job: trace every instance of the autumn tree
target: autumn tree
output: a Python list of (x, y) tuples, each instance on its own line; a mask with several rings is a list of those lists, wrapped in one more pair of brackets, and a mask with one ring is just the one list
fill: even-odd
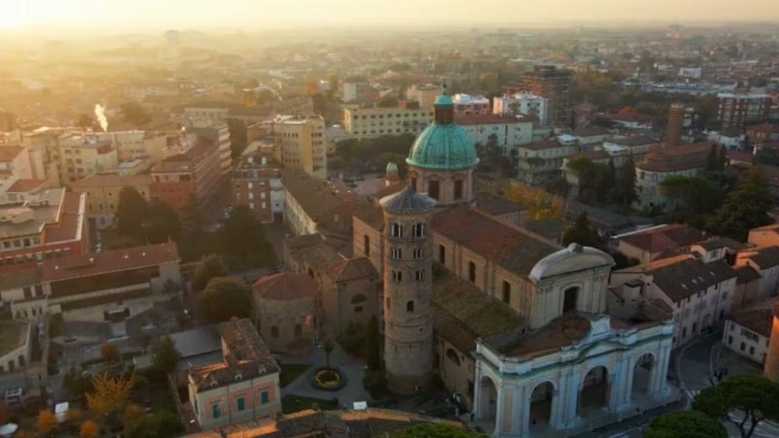
[(86, 420), (88, 421), (83, 422), (80, 428), (80, 438), (97, 438), (99, 435), (99, 428), (96, 422), (90, 420)]
[(702, 390), (694, 400), (693, 408), (702, 412), (715, 419), (733, 423), (739, 430), (742, 438), (750, 438), (759, 424), (766, 420), (773, 421), (779, 420), (779, 384), (772, 381), (762, 376), (751, 375), (747, 376), (735, 376), (726, 379), (719, 384)]
[(731, 192), (727, 196), (724, 203), (708, 221), (707, 225), (708, 231), (743, 241), (745, 240), (749, 230), (753, 228), (769, 224), (773, 222), (768, 213), (774, 205), (774, 198), (770, 190), (768, 182), (759, 171), (754, 170)]
[(217, 255), (208, 255), (202, 259), (196, 268), (193, 277), (192, 287), (196, 290), (203, 290), (208, 284), (212, 278), (227, 276), (227, 270), (221, 257)]
[(101, 354), (101, 358), (106, 362), (112, 363), (116, 363), (120, 361), (121, 356), (119, 350), (115, 345), (108, 343), (103, 343), (100, 350)]
[(207, 287), (200, 295), (198, 302), (198, 308), (201, 315), (204, 319), (213, 322), (220, 322), (227, 321), (234, 317), (243, 318), (249, 317), (253, 314), (253, 309), (250, 289), (242, 281), (227, 277), (218, 277), (210, 280)]
[(49, 436), (55, 429), (57, 425), (57, 419), (55, 415), (48, 409), (44, 409), (39, 412), (36, 423), (36, 427), (39, 435), (44, 436)]
[(124, 408), (126, 404), (135, 381), (134, 375), (124, 376), (112, 376), (107, 373), (97, 375), (93, 379), (93, 391), (86, 394), (88, 408), (101, 418), (110, 416), (119, 412)]

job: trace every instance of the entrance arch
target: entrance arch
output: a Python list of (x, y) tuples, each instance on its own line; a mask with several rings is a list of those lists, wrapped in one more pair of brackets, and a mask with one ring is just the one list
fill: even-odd
[(529, 428), (531, 432), (536, 431), (542, 431), (551, 425), (552, 406), (554, 402), (555, 390), (554, 386), (551, 382), (547, 381), (537, 385), (533, 390), (530, 397), (530, 403)]
[(497, 412), (497, 408), (498, 392), (497, 387), (491, 378), (484, 376), (480, 379), (479, 386), (479, 411), (478, 423), (487, 431), (493, 431), (495, 428), (495, 424)]
[(651, 378), (656, 366), (654, 356), (650, 353), (645, 353), (639, 357), (634, 366), (633, 373), (633, 378), (631, 392), (631, 399), (635, 400), (640, 397), (647, 396), (651, 389)]
[(608, 380), (608, 371), (606, 367), (602, 366), (598, 366), (591, 369), (585, 376), (583, 380), (579, 395), (578, 411), (578, 415), (583, 417), (594, 411), (608, 407), (610, 383)]

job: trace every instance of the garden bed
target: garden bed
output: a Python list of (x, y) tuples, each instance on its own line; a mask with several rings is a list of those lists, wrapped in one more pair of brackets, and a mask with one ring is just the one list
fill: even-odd
[(346, 384), (346, 379), (343, 373), (338, 370), (338, 369), (330, 367), (322, 367), (315, 370), (313, 374), (311, 383), (314, 388), (327, 391), (337, 391), (343, 388)]

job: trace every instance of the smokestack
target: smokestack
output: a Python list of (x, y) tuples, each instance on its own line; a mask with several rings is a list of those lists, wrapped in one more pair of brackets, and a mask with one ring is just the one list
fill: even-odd
[(100, 104), (96, 104), (94, 111), (96, 117), (103, 131), (107, 133), (108, 127), (108, 123), (107, 119), (105, 115), (105, 107)]
[(680, 103), (674, 103), (670, 106), (665, 140), (665, 145), (671, 147), (677, 146), (681, 144), (681, 140), (683, 121), (685, 110), (685, 106)]

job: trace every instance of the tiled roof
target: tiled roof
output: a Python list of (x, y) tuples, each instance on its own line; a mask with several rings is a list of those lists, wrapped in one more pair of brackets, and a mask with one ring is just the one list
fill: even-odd
[(749, 265), (734, 268), (737, 276), (737, 284), (743, 284), (758, 280), (761, 278), (761, 275)]
[(704, 143), (699, 144), (689, 144), (670, 147), (661, 146), (654, 148), (645, 156), (643, 160), (636, 165), (639, 169), (652, 172), (672, 172), (689, 170), (694, 169), (701, 169), (705, 167), (711, 150), (711, 145)]
[(7, 190), (7, 192), (12, 193), (22, 193), (32, 191), (36, 189), (40, 188), (48, 182), (46, 180), (32, 179), (17, 179)]
[(296, 300), (304, 298), (314, 298), (317, 293), (317, 285), (308, 275), (303, 273), (282, 272), (261, 277), (253, 284), (253, 290), (256, 297), (260, 297), (271, 300)]
[(86, 195), (72, 192), (67, 192), (64, 196), (59, 219), (59, 222), (46, 224), (44, 228), (44, 242), (49, 243), (67, 241), (83, 238), (84, 226), (85, 221)]
[(682, 224), (670, 224), (641, 231), (622, 236), (617, 239), (651, 254), (661, 253), (672, 249), (702, 241), (706, 238), (705, 233), (692, 227)]
[(0, 162), (9, 162), (15, 159), (23, 150), (23, 148), (18, 146), (0, 146)]
[(501, 353), (514, 357), (531, 358), (553, 353), (564, 347), (575, 344), (585, 338), (591, 329), (590, 320), (579, 315), (569, 315), (554, 320), (539, 330), (521, 337), (515, 342), (503, 347)]
[(510, 271), (523, 276), (528, 275), (535, 264), (544, 257), (560, 249), (560, 248), (537, 237), (528, 232), (513, 228), (498, 221), (464, 206), (459, 206), (441, 212), (435, 215), (431, 225), (434, 231), (466, 247), (480, 255), (495, 262)]
[(573, 134), (577, 137), (587, 137), (608, 135), (610, 133), (607, 129), (595, 126), (591, 126), (589, 127), (585, 127), (576, 129)]
[(758, 309), (746, 310), (735, 312), (729, 319), (741, 326), (746, 328), (764, 337), (769, 338), (771, 337), (771, 330), (773, 319), (773, 310), (770, 308), (760, 308)]
[(517, 146), (520, 148), (534, 150), (539, 151), (537, 150), (554, 149), (564, 147), (556, 139), (552, 138), (551, 139), (547, 139), (535, 142), (528, 144)]
[(479, 193), (476, 197), (475, 204), (475, 208), (490, 215), (498, 216), (511, 213), (517, 213), (524, 209), (520, 204), (511, 201), (505, 198), (486, 193)]
[(176, 244), (172, 242), (167, 243), (104, 251), (100, 253), (84, 255), (72, 255), (59, 258), (53, 258), (44, 260), (41, 265), (42, 277), (48, 281), (58, 281), (67, 279), (78, 278), (100, 274), (135, 269), (143, 267), (156, 266), (166, 262), (179, 260)]
[(116, 174), (97, 174), (85, 178), (78, 181), (73, 184), (73, 190), (78, 191), (81, 189), (96, 187), (128, 186), (133, 187), (147, 185), (151, 184), (151, 175), (128, 175), (124, 176)]
[(753, 254), (751, 254), (747, 257), (756, 264), (763, 270), (779, 265), (779, 247), (774, 246), (755, 249)]
[(675, 257), (669, 260), (657, 260), (646, 267), (647, 272), (652, 275), (654, 283), (674, 302), (679, 302), (714, 285), (736, 277), (736, 271), (723, 259), (706, 263), (689, 255)]
[(328, 273), (335, 282), (348, 281), (365, 278), (375, 277), (379, 276), (369, 259), (365, 257), (358, 257), (356, 258), (350, 258), (338, 262), (329, 269)]

